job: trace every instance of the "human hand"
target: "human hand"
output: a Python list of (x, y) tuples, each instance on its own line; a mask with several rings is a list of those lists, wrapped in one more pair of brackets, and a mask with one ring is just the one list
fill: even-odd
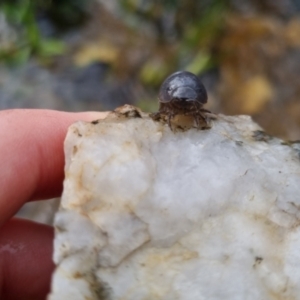
[(53, 227), (25, 220), (17, 219), (12, 217), (24, 203), (33, 200), (46, 199), (56, 197), (61, 194), (64, 175), (64, 165), (63, 142), (69, 125), (78, 120), (92, 121), (92, 120), (104, 118), (106, 113), (89, 112), (83, 113), (70, 113), (46, 110), (8, 110), (0, 112), (0, 299), (5, 300), (45, 299), (50, 287), (51, 274), (54, 268), (52, 260), (53, 240)]

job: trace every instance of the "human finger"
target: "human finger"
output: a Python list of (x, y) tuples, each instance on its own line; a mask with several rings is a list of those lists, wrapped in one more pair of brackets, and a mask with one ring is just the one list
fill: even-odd
[(59, 196), (61, 192), (64, 173), (64, 161), (63, 144), (68, 127), (76, 121), (81, 120), (89, 121), (104, 118), (107, 113), (99, 112), (71, 113), (47, 110), (18, 110), (8, 110), (0, 112), (0, 220), (0, 226), (13, 215), (27, 201), (38, 199), (44, 199)]

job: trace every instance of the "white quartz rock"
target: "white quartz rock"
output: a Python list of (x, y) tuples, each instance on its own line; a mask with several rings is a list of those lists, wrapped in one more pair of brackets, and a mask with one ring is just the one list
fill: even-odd
[(70, 127), (65, 144), (66, 163), (64, 189), (60, 210), (56, 215), (55, 262), (57, 266), (53, 279), (50, 300), (64, 299), (143, 300), (161, 299), (166, 300), (237, 300), (300, 299), (300, 144), (290, 144), (268, 136), (247, 116), (219, 116), (211, 122), (212, 128), (207, 130), (192, 130), (172, 132), (168, 126), (152, 119), (132, 107), (126, 106), (101, 121), (92, 123), (78, 122)]

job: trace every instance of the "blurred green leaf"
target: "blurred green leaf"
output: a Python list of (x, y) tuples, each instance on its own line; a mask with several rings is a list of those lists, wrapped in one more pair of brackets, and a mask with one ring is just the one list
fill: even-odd
[(186, 70), (196, 74), (198, 74), (202, 73), (207, 70), (213, 66), (212, 58), (210, 54), (209, 53), (205, 53), (201, 51), (200, 51), (188, 65), (187, 64)]
[(0, 8), (4, 13), (6, 16), (8, 21), (14, 23), (21, 23), (25, 18), (26, 14), (30, 11), (31, 7), (31, 1), (29, 0), (21, 0), (23, 1), (9, 2), (11, 3), (6, 2), (1, 5)]
[(31, 50), (30, 47), (24, 47), (15, 51), (5, 52), (7, 51), (0, 52), (0, 60), (2, 60), (6, 62), (9, 65), (15, 66), (21, 64), (25, 63), (29, 58), (31, 54)]
[(38, 54), (45, 57), (53, 56), (57, 55), (61, 55), (66, 49), (66, 45), (61, 41), (53, 39), (49, 39), (45, 40), (41, 40), (38, 47)]
[(55, 39), (45, 39), (40, 32), (36, 18), (36, 15), (39, 8), (44, 7), (52, 6), (52, 0), (45, 1), (33, 0), (17, 0), (13, 1), (7, 0), (0, 0), (0, 9), (4, 14), (8, 22), (16, 31), (18, 35), (18, 40), (8, 50), (0, 52), (0, 60), (7, 62), (9, 64), (20, 64), (25, 62), (29, 59), (31, 55), (35, 55), (49, 58), (49, 57), (61, 54), (65, 51), (65, 46), (63, 42)]
[(214, 0), (204, 11), (201, 17), (197, 19), (193, 22), (191, 22), (187, 25), (184, 38), (184, 43), (191, 48), (197, 46), (201, 46), (208, 47), (212, 41), (214, 41), (222, 28), (224, 12), (228, 9), (228, 5), (227, 1), (223, 0)]
[(156, 86), (160, 84), (163, 79), (164, 79), (168, 72), (168, 67), (161, 61), (156, 61), (150, 60), (144, 64), (140, 72), (140, 78), (142, 82), (148, 85)]
[(24, 48), (20, 50), (12, 57), (11, 62), (13, 65), (17, 65), (25, 63), (29, 58), (31, 54), (31, 50), (30, 47), (24, 47)]

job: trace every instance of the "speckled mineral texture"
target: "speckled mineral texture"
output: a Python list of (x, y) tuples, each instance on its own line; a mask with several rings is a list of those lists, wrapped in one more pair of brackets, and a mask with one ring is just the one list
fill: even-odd
[(66, 163), (64, 189), (60, 210), (56, 216), (55, 261), (57, 267), (53, 277), (51, 300), (63, 299), (144, 300), (160, 299), (167, 300), (239, 300), (300, 299), (300, 148), (298, 143), (287, 143), (267, 135), (247, 116), (219, 116), (211, 122), (211, 129), (203, 130), (171, 131), (167, 125), (156, 121), (128, 106), (110, 115), (104, 120), (90, 123), (78, 122), (70, 127), (65, 144)]

